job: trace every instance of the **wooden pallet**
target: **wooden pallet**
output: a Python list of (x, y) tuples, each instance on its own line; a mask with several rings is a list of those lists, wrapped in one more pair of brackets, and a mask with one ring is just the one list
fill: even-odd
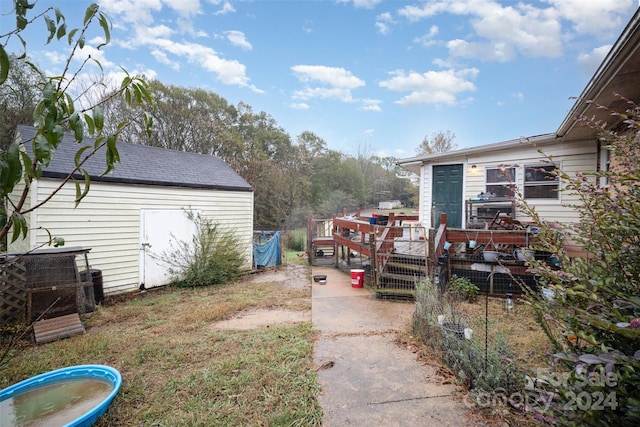
[(50, 319), (35, 322), (33, 327), (36, 343), (40, 344), (85, 333), (85, 329), (82, 323), (78, 313), (75, 313)]

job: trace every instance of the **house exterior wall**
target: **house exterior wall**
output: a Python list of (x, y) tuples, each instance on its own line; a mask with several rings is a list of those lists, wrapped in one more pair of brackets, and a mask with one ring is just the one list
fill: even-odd
[[(253, 225), (253, 193), (246, 191), (229, 191), (143, 185), (116, 184), (92, 182), (90, 192), (74, 210), (75, 189), (74, 185), (67, 185), (46, 204), (30, 215), (30, 235), (27, 240), (31, 249), (48, 241), (47, 229), (54, 236), (65, 238), (65, 246), (81, 246), (91, 249), (89, 256), (91, 267), (102, 271), (105, 294), (136, 290), (139, 285), (140, 229), (141, 209), (188, 209), (199, 210), (202, 215), (223, 226), (235, 229), (244, 247), (245, 261), (243, 268), (251, 269)], [(59, 180), (41, 179), (32, 189), (32, 199), (43, 200), (58, 184)], [(10, 246), (9, 251), (24, 250), (25, 241)]]
[(420, 179), (419, 202), (419, 221), (428, 228), (432, 227), (432, 207), (431, 209), (432, 200), (431, 193), (432, 177), (431, 173), (432, 169), (431, 165), (423, 165), (421, 168)]
[[(437, 165), (464, 164), (464, 199), (467, 200), (485, 191), (486, 179), (485, 169), (502, 165), (510, 165), (516, 167), (516, 184), (519, 190), (524, 187), (524, 165), (544, 162), (546, 157), (538, 151), (537, 147), (526, 144), (521, 148), (511, 148), (500, 151), (493, 151), (460, 157), (452, 152), (452, 156), (434, 163), (422, 165), (420, 198), (421, 222), (427, 227), (433, 227), (431, 195), (432, 182), (431, 175), (433, 166)], [(552, 156), (553, 160), (563, 171), (572, 176), (577, 172), (595, 171), (598, 167), (597, 141), (583, 141), (560, 142), (549, 145), (542, 149), (545, 154)], [(544, 221), (557, 221), (565, 224), (575, 222), (579, 219), (578, 212), (569, 206), (581, 203), (576, 197), (567, 192), (561, 191), (559, 200), (540, 200), (532, 199), (528, 201), (536, 210)], [(531, 220), (522, 213), (516, 210), (516, 219), (523, 221)], [(475, 163), (476, 169), (472, 167)]]

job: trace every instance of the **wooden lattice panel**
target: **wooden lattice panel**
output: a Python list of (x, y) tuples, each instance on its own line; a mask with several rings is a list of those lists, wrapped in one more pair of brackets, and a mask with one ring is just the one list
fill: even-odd
[(26, 296), (26, 269), (23, 262), (11, 260), (0, 264), (0, 319), (3, 324), (22, 323), (25, 321)]

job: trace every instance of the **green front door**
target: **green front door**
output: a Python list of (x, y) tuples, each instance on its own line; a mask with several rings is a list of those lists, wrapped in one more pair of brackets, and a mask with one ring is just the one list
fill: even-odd
[(463, 194), (463, 164), (434, 166), (433, 172), (432, 200), (434, 216), (434, 227), (439, 227), (440, 219), (440, 213), (446, 213), (447, 217), (447, 226), (454, 228), (461, 228), (462, 224)]

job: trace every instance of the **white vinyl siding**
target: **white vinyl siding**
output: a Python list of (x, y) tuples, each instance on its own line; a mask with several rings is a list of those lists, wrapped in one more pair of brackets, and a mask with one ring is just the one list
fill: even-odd
[[(494, 168), (500, 165), (508, 165), (516, 168), (516, 181), (519, 192), (524, 189), (524, 165), (543, 164), (547, 158), (538, 152), (538, 148), (526, 145), (519, 149), (510, 148), (502, 151), (494, 151), (481, 155), (469, 156), (467, 160), (465, 193), (463, 198), (470, 199), (485, 191), (485, 184), (486, 168)], [(598, 166), (597, 145), (595, 141), (572, 141), (572, 142), (556, 143), (542, 148), (547, 155), (552, 155), (554, 163), (561, 167), (564, 172), (573, 177), (576, 172), (596, 171)], [(574, 195), (561, 190), (557, 199), (531, 199), (526, 202), (534, 207), (544, 221), (557, 221), (563, 223), (570, 223), (578, 221), (578, 213), (572, 206), (580, 203), (579, 199)], [(516, 219), (523, 221), (530, 221), (520, 212), (516, 212)], [(472, 163), (476, 165), (475, 169), (471, 168)]]
[(423, 165), (421, 168), (421, 176), (419, 200), (420, 200), (419, 220), (424, 226), (428, 228), (432, 226), (432, 198), (431, 187), (433, 180), (431, 179), (432, 169), (431, 165)]
[[(235, 230), (244, 247), (245, 259), (244, 269), (251, 269), (253, 222), (253, 193), (248, 191), (232, 191), (139, 185), (92, 182), (90, 192), (74, 210), (75, 187), (69, 184), (31, 217), (31, 227), (38, 227), (32, 231), (31, 246), (48, 242), (47, 228), (52, 235), (65, 238), (65, 246), (80, 246), (91, 249), (89, 256), (91, 267), (101, 270), (106, 294), (135, 290), (139, 285), (140, 227), (140, 209), (198, 209), (203, 215), (224, 227), (230, 227)], [(43, 179), (37, 182), (37, 199), (42, 200), (58, 185), (59, 180)]]

